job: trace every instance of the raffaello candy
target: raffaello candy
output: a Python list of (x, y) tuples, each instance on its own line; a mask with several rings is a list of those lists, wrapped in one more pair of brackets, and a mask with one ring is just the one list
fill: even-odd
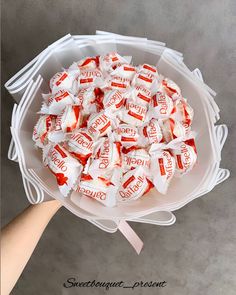
[(40, 116), (40, 117), (35, 126), (34, 126), (32, 139), (35, 141), (36, 146), (40, 147), (42, 148), (48, 141), (48, 133), (54, 129), (56, 116), (50, 115), (42, 115), (44, 116)]
[(163, 146), (156, 149), (154, 148), (150, 150), (151, 158), (150, 172), (152, 177), (152, 180), (156, 189), (162, 194), (166, 194), (166, 192), (170, 182), (174, 175), (175, 171), (175, 160), (171, 153), (168, 150), (162, 149), (166, 147), (164, 146)]
[(143, 86), (148, 89), (154, 93), (157, 91), (159, 84), (159, 80), (156, 74), (149, 72), (137, 72), (134, 77), (132, 81), (132, 86), (142, 85)]
[(99, 65), (99, 56), (95, 56), (97, 57), (87, 57), (77, 62), (75, 62), (70, 66), (68, 70), (71, 71), (77, 70), (81, 71), (86, 70), (91, 70), (96, 69)]
[(101, 176), (109, 175), (110, 171), (116, 167), (120, 167), (121, 165), (121, 143), (117, 142), (113, 142), (110, 138), (105, 138), (102, 143), (95, 156), (95, 159), (91, 161), (91, 163), (88, 169), (88, 173), (94, 178)]
[(90, 134), (88, 133), (86, 129), (79, 129), (71, 134), (71, 135), (66, 143), (66, 149), (84, 165), (85, 165), (88, 159), (92, 156), (94, 148), (94, 140)]
[(100, 56), (99, 60), (99, 64), (101, 71), (105, 73), (105, 74), (109, 74), (115, 69), (119, 66), (123, 65), (124, 64), (129, 64), (128, 60), (127, 60), (123, 57), (119, 55), (119, 54), (115, 52), (112, 52), (105, 55), (101, 56)]
[(55, 129), (51, 132), (49, 134), (49, 139), (53, 142), (60, 142), (65, 140), (66, 138), (66, 133), (71, 133), (71, 132), (79, 127), (81, 118), (81, 107), (77, 105), (67, 105), (62, 112), (56, 119)]
[(55, 93), (59, 91), (60, 90), (67, 90), (73, 94), (76, 92), (76, 74), (72, 72), (69, 72), (65, 70), (63, 72), (59, 72), (54, 75), (50, 80), (49, 85), (52, 93)]
[(72, 189), (81, 173), (82, 169), (82, 165), (67, 152), (61, 145), (57, 144), (55, 145), (49, 145), (44, 148), (43, 153), (43, 159), (44, 165), (48, 167), (52, 173), (56, 176), (57, 182), (59, 189), (63, 196), (67, 197)]
[(44, 98), (44, 102), (40, 111), (40, 113), (56, 115), (59, 115), (66, 106), (69, 105), (74, 104), (75, 101), (74, 96), (73, 94), (66, 90), (59, 90), (59, 91), (53, 94), (42, 94), (43, 98)]
[(104, 79), (101, 71), (97, 69), (92, 69), (90, 70), (85, 70), (80, 72), (80, 74), (77, 79), (77, 85), (79, 91), (81, 88), (94, 87), (99, 87), (104, 85)]
[(172, 118), (182, 123), (186, 130), (189, 130), (193, 120), (194, 112), (191, 106), (188, 104), (186, 99), (182, 98), (175, 101), (173, 112), (172, 111), (171, 118)]
[(152, 91), (151, 93), (150, 89), (149, 89), (142, 85), (135, 85), (132, 90), (132, 96), (133, 100), (139, 104), (147, 106), (151, 101), (152, 95)]
[(107, 207), (114, 207), (116, 204), (116, 192), (118, 188), (113, 184), (112, 183), (108, 183), (104, 181), (101, 179), (94, 179), (91, 177), (86, 177), (82, 176), (80, 181), (75, 190), (85, 196), (95, 200), (101, 203)]
[(121, 142), (122, 145), (125, 146), (132, 146), (136, 144), (137, 143), (140, 136), (139, 135), (137, 127), (127, 124), (121, 124), (113, 131), (113, 135), (116, 141)]
[(171, 118), (164, 120), (159, 120), (160, 126), (164, 137), (164, 141), (169, 142), (174, 139), (179, 138), (184, 138), (186, 135), (187, 131), (184, 125), (180, 122)]
[(142, 64), (144, 65), (140, 65), (137, 67), (137, 71), (143, 73), (147, 74), (151, 74), (158, 77), (158, 72), (156, 67), (148, 64)]
[(105, 111), (101, 111), (101, 112), (96, 114), (96, 113), (91, 115), (88, 120), (88, 125), (87, 123), (89, 133), (97, 138), (105, 135), (109, 132), (111, 131), (113, 125), (114, 126), (119, 123), (118, 122), (116, 118), (113, 118), (109, 117)]
[(104, 109), (107, 110), (117, 111), (118, 110), (124, 105), (125, 100), (122, 92), (118, 90), (107, 89), (104, 94), (103, 105)]
[(144, 170), (148, 171), (150, 167), (150, 156), (146, 150), (144, 149), (134, 149), (136, 150), (131, 150), (131, 151), (127, 153), (122, 155), (122, 166), (124, 171), (131, 170), (129, 169), (135, 168), (140, 166), (144, 168)]
[(147, 179), (144, 169), (141, 167), (137, 167), (139, 168), (132, 169), (125, 173), (122, 179), (121, 184), (117, 192), (117, 200), (121, 202), (124, 202), (136, 200), (139, 198), (149, 190), (150, 183)]
[(123, 64), (117, 67), (116, 68), (116, 69), (112, 71), (110, 75), (113, 76), (118, 76), (124, 78), (126, 78), (132, 80), (136, 72), (136, 68), (133, 66), (129, 64)]
[(165, 93), (169, 96), (175, 101), (176, 99), (180, 99), (182, 96), (181, 91), (178, 85), (173, 81), (167, 78), (166, 78), (162, 80), (162, 87)]
[(166, 94), (162, 92), (159, 91), (153, 95), (150, 108), (149, 115), (150, 118), (162, 119), (169, 118), (173, 110), (174, 106), (172, 98), (170, 97)]
[(144, 139), (144, 140), (143, 144), (147, 145), (159, 143), (163, 142), (164, 140), (163, 134), (159, 123), (158, 120), (154, 119), (152, 119), (142, 127), (140, 129), (141, 134)]
[(131, 79), (122, 77), (120, 76), (110, 76), (106, 81), (106, 86), (113, 89), (117, 89), (121, 91), (125, 91), (129, 89), (131, 86)]
[(170, 143), (168, 147), (173, 155), (175, 159), (176, 163), (177, 176), (182, 176), (188, 172), (191, 171), (196, 162), (197, 158), (197, 155), (195, 142), (194, 138), (189, 138), (181, 142), (176, 142)]
[(146, 117), (147, 111), (147, 107), (143, 105), (137, 104), (136, 102), (132, 101), (128, 101), (126, 100), (125, 106), (118, 112), (118, 116), (123, 122), (136, 126), (140, 126), (144, 124)]

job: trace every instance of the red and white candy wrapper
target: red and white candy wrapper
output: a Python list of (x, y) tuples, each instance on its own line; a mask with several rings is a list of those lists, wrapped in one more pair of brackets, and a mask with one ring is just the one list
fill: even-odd
[(162, 194), (166, 194), (166, 192), (170, 182), (174, 175), (175, 171), (175, 160), (174, 158), (168, 150), (164, 150), (161, 148), (159, 149), (154, 149), (150, 152), (151, 156), (151, 160), (150, 171), (155, 188)]
[(59, 189), (63, 196), (68, 196), (68, 195), (78, 179), (81, 173), (82, 169), (82, 165), (67, 152), (61, 145), (57, 144), (58, 145), (49, 145), (44, 148), (43, 153), (43, 159), (44, 165), (48, 167), (50, 170), (56, 177)]
[(119, 142), (114, 142), (109, 139), (111, 138), (105, 138), (102, 143), (95, 156), (95, 159), (92, 161), (90, 167), (89, 165), (88, 173), (94, 178), (99, 177), (97, 176), (105, 175), (107, 171), (121, 166), (121, 143)]
[(55, 115), (59, 115), (67, 105), (70, 105), (75, 103), (74, 97), (75, 96), (68, 91), (64, 90), (60, 90), (54, 94), (42, 94), (43, 98), (44, 98), (44, 102), (40, 111), (40, 113), (47, 114)]
[(151, 101), (152, 95), (152, 91), (151, 93), (150, 89), (149, 89), (142, 85), (137, 85), (132, 89), (131, 96), (136, 103), (147, 106)]
[(186, 140), (181, 142), (174, 142), (169, 144), (168, 147), (171, 151), (175, 159), (176, 163), (177, 176), (182, 176), (188, 172), (191, 171), (196, 162), (197, 158), (196, 146), (195, 143), (194, 138), (190, 138)]
[(99, 61), (99, 66), (101, 70), (104, 74), (109, 74), (115, 69), (119, 66), (123, 65), (124, 64), (129, 64), (129, 61), (125, 59), (125, 58), (121, 56), (117, 53), (115, 52), (111, 52), (113, 53), (109, 53), (103, 56), (100, 56)]
[(137, 144), (139, 137), (139, 135), (137, 127), (127, 124), (121, 124), (114, 130), (113, 135), (116, 141), (121, 142), (122, 146), (129, 147)]
[(103, 177), (94, 179), (89, 175), (86, 175), (82, 176), (80, 181), (78, 185), (76, 186), (75, 190), (80, 193), (84, 196), (89, 197), (97, 201), (98, 201), (107, 207), (114, 207), (116, 204), (116, 194), (118, 187), (119, 186), (115, 185), (111, 182), (105, 180), (102, 178)]
[(132, 86), (142, 85), (143, 86), (148, 89), (153, 93), (155, 93), (157, 90), (159, 86), (159, 81), (157, 75), (153, 73), (147, 72), (148, 73), (139, 72), (137, 73), (136, 73), (132, 81)]
[(125, 78), (118, 76), (109, 76), (105, 82), (105, 86), (110, 88), (115, 89), (122, 91), (126, 91), (130, 89), (131, 85), (131, 79), (127, 78)]
[(125, 106), (118, 112), (118, 116), (120, 120), (126, 123), (130, 124), (134, 126), (140, 126), (144, 124), (146, 117), (147, 111), (147, 107), (143, 105), (138, 104), (132, 101), (128, 101), (126, 100)]
[(159, 120), (159, 121), (164, 138), (166, 142), (169, 142), (173, 140), (173, 139), (180, 138), (180, 139), (185, 137), (187, 131), (184, 125), (180, 122), (171, 118), (170, 118), (166, 120)]
[(89, 157), (92, 156), (94, 148), (94, 140), (85, 129), (81, 129), (72, 133), (69, 139), (66, 144), (66, 149), (75, 157), (80, 161), (82, 165), (85, 165)]
[(145, 74), (150, 74), (155, 76), (158, 77), (158, 72), (156, 67), (152, 65), (146, 64), (142, 64), (144, 65), (141, 65), (137, 67), (137, 71)]
[(124, 174), (123, 178), (122, 179), (121, 184), (117, 192), (117, 200), (121, 202), (124, 202), (136, 200), (146, 193), (147, 190), (149, 190), (150, 183), (147, 179), (143, 168), (142, 167), (138, 167), (138, 168), (133, 169)]
[(132, 80), (136, 72), (136, 68), (133, 66), (129, 64), (124, 64), (118, 67), (114, 70), (111, 72), (111, 76), (118, 76), (124, 78), (128, 78), (126, 79)]
[(142, 127), (141, 128), (141, 132), (142, 140), (140, 140), (140, 143), (144, 142), (143, 143), (143, 145), (153, 144), (162, 143), (164, 140), (163, 134), (159, 123), (158, 120), (154, 119), (152, 119)]
[(97, 69), (93, 69), (95, 70), (85, 70), (81, 71), (79, 76), (77, 78), (77, 85), (79, 91), (82, 88), (95, 87), (99, 87), (104, 86), (104, 79), (101, 71)]
[(44, 115), (40, 117), (35, 126), (33, 130), (33, 134), (32, 138), (35, 143), (36, 146), (43, 148), (44, 145), (48, 143), (48, 133), (53, 130), (53, 129), (55, 125), (55, 120), (56, 116), (50, 115)]
[(70, 66), (68, 70), (71, 71), (75, 71), (92, 70), (96, 69), (99, 65), (99, 56), (95, 56), (97, 57), (87, 57), (77, 62), (75, 62)]
[(75, 78), (76, 80), (76, 75), (74, 72), (62, 71), (64, 72), (59, 72), (54, 75), (51, 79), (49, 83), (50, 88), (52, 93), (55, 93), (59, 91), (60, 90), (66, 90), (72, 93), (73, 95), (76, 91), (76, 83)]
[(152, 98), (151, 103), (150, 109), (148, 115), (150, 118), (163, 119), (169, 118), (173, 110), (174, 106), (172, 98), (170, 97), (166, 94), (162, 92), (158, 91), (158, 92), (154, 94)]
[(107, 90), (104, 95), (103, 104), (105, 110), (117, 111), (118, 110), (124, 105), (125, 100), (122, 92), (118, 90)]
[(175, 82), (167, 78), (166, 78), (162, 80), (162, 87), (166, 94), (171, 97), (175, 102), (176, 99), (180, 99), (182, 96), (180, 88)]
[(122, 165), (123, 171), (132, 170), (130, 169), (138, 167), (142, 166), (145, 171), (148, 171), (150, 167), (150, 156), (146, 150), (144, 149), (136, 149), (122, 155)]
[(94, 87), (89, 87), (87, 88), (83, 88), (79, 90), (79, 91), (74, 97), (75, 104), (82, 106), (82, 113), (85, 115), (96, 112), (97, 111), (96, 100), (96, 96), (94, 91)]
[(93, 136), (96, 138), (103, 136), (110, 132), (112, 128), (112, 126), (114, 127), (118, 124), (118, 120), (115, 118), (113, 118), (109, 117), (105, 110), (100, 112), (101, 113), (93, 114), (89, 117), (87, 125), (88, 127), (88, 132)]
[(193, 120), (194, 112), (191, 106), (187, 103), (186, 99), (179, 99), (175, 101), (173, 112), (172, 111), (171, 118), (172, 118), (177, 121), (181, 122), (183, 126), (184, 126), (186, 130), (189, 130)]
[(51, 132), (50, 132), (48, 137), (50, 141), (55, 142), (60, 142), (65, 140), (66, 138), (66, 133), (71, 133), (71, 132), (79, 127), (81, 118), (81, 107), (77, 105), (69, 105), (65, 107), (65, 108), (59, 116), (57, 116), (56, 120), (55, 129)]

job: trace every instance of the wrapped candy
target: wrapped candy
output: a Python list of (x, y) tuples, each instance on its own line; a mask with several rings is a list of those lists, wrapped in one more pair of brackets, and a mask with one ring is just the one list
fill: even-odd
[(67, 152), (63, 147), (58, 144), (54, 145), (49, 145), (44, 148), (43, 153), (43, 157), (44, 165), (48, 167), (50, 170), (56, 177), (60, 192), (66, 197), (70, 192), (75, 184), (82, 170), (82, 165)]
[(166, 142), (169, 142), (174, 139), (179, 138), (184, 138), (186, 134), (186, 129), (181, 122), (178, 121), (171, 118), (168, 119), (159, 121), (164, 138)]
[(74, 94), (76, 90), (76, 85), (75, 81), (76, 77), (75, 73), (64, 71), (62, 72), (56, 73), (50, 80), (49, 85), (52, 93), (55, 93), (59, 91), (60, 90), (66, 90)]
[(124, 97), (122, 93), (118, 90), (112, 90), (108, 89), (110, 90), (105, 91), (105, 93), (103, 101), (103, 105), (105, 110), (109, 110), (108, 109), (115, 111), (118, 110), (123, 106), (124, 102)]
[(105, 73), (105, 74), (109, 74), (115, 69), (123, 64), (127, 64), (130, 62), (124, 58), (117, 53), (116, 52), (112, 52), (100, 57), (99, 59), (99, 63), (101, 71)]
[(99, 65), (99, 56), (95, 56), (97, 57), (87, 57), (77, 62), (75, 62), (70, 66), (68, 70), (70, 71), (74, 71), (80, 70), (78, 71), (88, 70), (92, 70), (96, 69)]
[(142, 136), (146, 139), (143, 142), (144, 145), (160, 143), (164, 141), (164, 139), (162, 131), (159, 123), (158, 120), (154, 119), (152, 119), (146, 124), (142, 127), (141, 128), (141, 132)]
[(77, 79), (77, 85), (78, 89), (90, 87), (97, 87), (102, 86), (104, 85), (104, 81), (103, 76), (101, 71), (97, 69), (90, 69), (92, 70), (87, 70), (81, 71), (81, 72)]
[(163, 119), (170, 117), (171, 114), (173, 110), (174, 106), (172, 99), (166, 94), (159, 91), (157, 93), (153, 95), (151, 102), (151, 108), (150, 106), (149, 116), (150, 118)]
[(70, 105), (74, 103), (75, 101), (74, 97), (69, 91), (63, 90), (59, 90), (59, 91), (53, 94), (43, 94), (44, 102), (40, 111), (40, 113), (47, 114), (55, 115), (59, 115), (67, 105)]
[(80, 106), (74, 105), (69, 105), (65, 107), (65, 108), (59, 116), (57, 116), (55, 125), (55, 129), (51, 132), (49, 134), (49, 139), (53, 142), (60, 142), (64, 140), (65, 140), (65, 134), (67, 133), (71, 133), (71, 132), (79, 127), (81, 118), (81, 110)]
[(122, 146), (131, 146), (135, 145), (138, 141), (139, 137), (139, 135), (137, 127), (127, 124), (121, 124), (114, 130), (113, 134), (115, 138), (116, 141), (121, 142)]
[(150, 167), (150, 156), (146, 150), (144, 149), (135, 149), (125, 154), (123, 154), (122, 161), (122, 166), (124, 171), (128, 171), (129, 170), (140, 166), (144, 168), (144, 170), (148, 171)]
[(168, 150), (162, 149), (165, 146), (161, 146), (163, 147), (158, 149), (153, 149), (150, 151), (151, 157), (150, 171), (152, 179), (153, 182), (155, 187), (160, 193), (165, 194), (166, 194), (166, 192), (170, 182), (174, 175), (175, 171), (175, 160), (174, 158)]
[(84, 165), (86, 164), (88, 158), (93, 154), (94, 144), (94, 139), (88, 134), (87, 130), (83, 129), (79, 129), (79, 130), (72, 133), (66, 144), (66, 149)]
[(176, 99), (180, 99), (182, 96), (181, 91), (178, 85), (173, 81), (167, 78), (166, 78), (162, 80), (162, 87), (166, 94), (171, 97), (175, 102)]
[(131, 79), (118, 76), (110, 76), (106, 81), (106, 86), (111, 88), (113, 89), (117, 89), (123, 91), (125, 91), (130, 88), (131, 84)]
[(136, 74), (136, 69), (135, 67), (128, 64), (123, 64), (117, 67), (116, 68), (116, 69), (111, 72), (111, 76), (117, 76), (131, 80), (133, 79), (135, 72)]
[(196, 162), (197, 158), (196, 146), (195, 143), (194, 138), (190, 138), (180, 142), (178, 142), (170, 144), (169, 147), (175, 159), (176, 163), (177, 176), (182, 176), (188, 172), (191, 171)]
[(136, 103), (132, 101), (129, 102), (127, 101), (126, 100), (125, 107), (120, 110), (118, 114), (120, 120), (126, 123), (136, 126), (141, 126), (144, 122), (146, 117), (147, 111), (147, 107)]
[(132, 90), (132, 94), (133, 100), (137, 102), (138, 104), (142, 104), (146, 106), (151, 102), (152, 94), (152, 93), (149, 89), (142, 85), (136, 85)]
[(142, 167), (138, 167), (138, 168), (133, 169), (124, 174), (121, 184), (117, 192), (117, 200), (122, 202), (131, 201), (135, 200), (141, 197), (149, 188), (150, 182), (148, 181), (144, 171)]
[(53, 129), (55, 125), (55, 120), (56, 116), (50, 115), (44, 115), (40, 117), (35, 126), (33, 130), (33, 134), (32, 138), (36, 145), (37, 146), (42, 148), (46, 143), (47, 145), (48, 137), (48, 133), (53, 130)]
[(186, 99), (179, 99), (175, 101), (175, 104), (174, 109), (171, 115), (171, 118), (182, 123), (186, 130), (187, 131), (189, 130), (193, 120), (194, 112), (191, 106), (187, 103)]

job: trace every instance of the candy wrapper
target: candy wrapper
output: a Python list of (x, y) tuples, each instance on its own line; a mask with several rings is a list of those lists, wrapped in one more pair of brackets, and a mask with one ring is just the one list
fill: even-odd
[(49, 145), (44, 148), (43, 153), (43, 162), (50, 170), (55, 176), (59, 187), (59, 189), (63, 196), (67, 197), (72, 189), (81, 173), (82, 169), (82, 165), (76, 160), (61, 146), (58, 144), (56, 145)]
[(43, 102), (39, 119), (33, 130), (33, 139), (37, 147), (43, 148), (43, 159), (44, 163), (56, 177), (59, 189), (63, 196), (67, 196), (71, 193), (72, 189), (79, 193), (78, 196), (88, 197), (108, 207), (118, 206), (122, 202), (132, 202), (142, 197), (154, 187), (161, 194), (166, 194), (173, 176), (182, 176), (189, 172), (195, 165), (197, 158), (196, 149), (191, 129), (194, 113), (186, 98), (182, 96), (181, 90), (175, 82), (161, 75), (156, 67), (150, 64), (132, 65), (130, 57), (123, 57), (114, 51), (101, 56), (87, 57), (75, 62), (67, 69), (55, 74), (49, 82), (51, 92), (43, 95)]

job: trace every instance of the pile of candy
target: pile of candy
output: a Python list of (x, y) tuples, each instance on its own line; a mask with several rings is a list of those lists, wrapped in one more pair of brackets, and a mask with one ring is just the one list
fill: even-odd
[(181, 176), (190, 171), (196, 162), (197, 156), (191, 124), (193, 119), (193, 110), (182, 95), (179, 87), (171, 80), (162, 76), (155, 66), (145, 64), (137, 66), (132, 66), (130, 57), (123, 57), (116, 53), (109, 53), (103, 56), (88, 57), (73, 64), (67, 69), (55, 74), (50, 81), (50, 94), (43, 94), (43, 103), (40, 112), (40, 117), (33, 131), (33, 139), (36, 145), (43, 149), (43, 162), (56, 177), (60, 192), (66, 197), (74, 190), (84, 195), (95, 199), (110, 207), (115, 206), (118, 202), (136, 200), (148, 192), (154, 186), (160, 193), (165, 194), (173, 175)]

